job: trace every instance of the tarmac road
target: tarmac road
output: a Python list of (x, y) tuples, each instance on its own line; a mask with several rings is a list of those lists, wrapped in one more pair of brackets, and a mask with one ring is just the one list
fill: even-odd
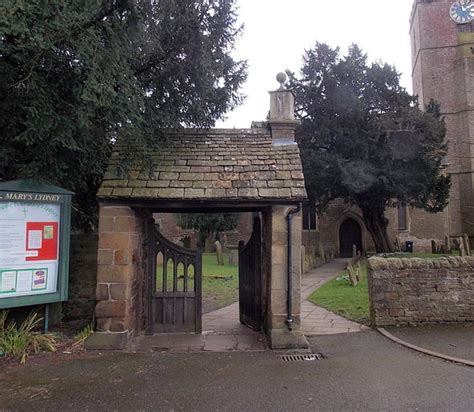
[(400, 410), (474, 411), (474, 369), (421, 355), (399, 346), (372, 331), (358, 333), (311, 338), (313, 350), (324, 354), (326, 358), (320, 361), (287, 363), (280, 360), (274, 352), (244, 353), (137, 354), (123, 353), (91, 354), (79, 359), (41, 364), (32, 363), (24, 367), (0, 371), (0, 410), (114, 410), (283, 411), (329, 410), (336, 411)]

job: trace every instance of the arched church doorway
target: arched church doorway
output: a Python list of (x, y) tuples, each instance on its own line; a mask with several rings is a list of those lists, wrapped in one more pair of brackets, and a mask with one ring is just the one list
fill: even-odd
[(357, 221), (351, 218), (347, 218), (341, 225), (339, 231), (340, 257), (351, 257), (353, 253), (353, 245), (356, 245), (357, 249), (361, 254), (363, 250), (362, 243), (362, 231), (361, 227)]

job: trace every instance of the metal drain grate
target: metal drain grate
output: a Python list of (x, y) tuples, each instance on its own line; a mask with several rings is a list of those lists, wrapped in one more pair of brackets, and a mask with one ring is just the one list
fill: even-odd
[(280, 360), (287, 362), (298, 362), (311, 361), (315, 361), (324, 359), (323, 355), (319, 353), (315, 353), (317, 354), (291, 354), (279, 355)]

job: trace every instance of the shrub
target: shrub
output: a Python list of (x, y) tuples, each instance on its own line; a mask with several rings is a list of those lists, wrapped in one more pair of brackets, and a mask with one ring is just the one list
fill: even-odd
[(4, 311), (0, 313), (0, 352), (3, 352), (3, 355), (16, 357), (20, 359), (20, 363), (24, 364), (31, 353), (36, 354), (43, 350), (52, 352), (56, 351), (56, 340), (53, 335), (35, 332), (42, 320), (36, 312), (31, 313), (19, 327), (13, 322), (6, 323), (8, 311)]

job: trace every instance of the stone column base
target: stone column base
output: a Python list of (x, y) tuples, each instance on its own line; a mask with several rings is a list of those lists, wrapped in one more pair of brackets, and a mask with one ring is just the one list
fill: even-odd
[(287, 349), (309, 349), (309, 344), (304, 334), (300, 331), (290, 331), (286, 329), (271, 329), (268, 333), (270, 348), (274, 350)]
[(85, 345), (86, 349), (95, 350), (119, 350), (123, 349), (127, 346), (128, 340), (128, 331), (124, 331), (122, 332), (95, 332), (86, 340)]

